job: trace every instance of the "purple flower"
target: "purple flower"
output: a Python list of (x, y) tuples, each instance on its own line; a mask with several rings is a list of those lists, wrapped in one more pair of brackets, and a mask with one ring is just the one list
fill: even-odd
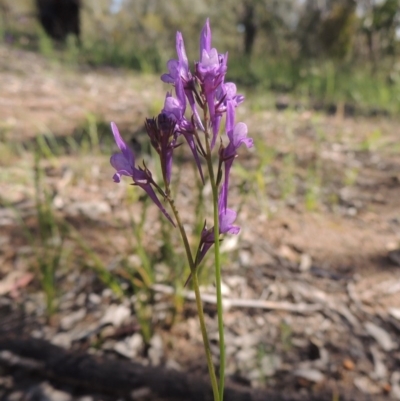
[(201, 178), (204, 184), (204, 178), (200, 160), (195, 141), (195, 135), (194, 137), (195, 128), (193, 124), (187, 120), (184, 116), (186, 108), (186, 100), (183, 88), (182, 83), (179, 79), (176, 81), (175, 88), (177, 98), (174, 98), (171, 94), (167, 93), (167, 94), (162, 112), (163, 113), (176, 122), (176, 129), (178, 133), (183, 135), (187, 142), (191, 150), (200, 174)]
[(167, 67), (169, 71), (169, 74), (164, 74), (161, 76), (161, 80), (166, 83), (175, 84), (176, 80), (180, 78), (187, 84), (192, 81), (192, 76), (190, 72), (183, 39), (181, 32), (177, 32), (176, 37), (176, 48), (178, 56), (178, 60), (172, 59), (167, 62)]
[(211, 32), (208, 18), (201, 33), (200, 40), (200, 58), (199, 62), (195, 63), (196, 77), (200, 84), (202, 92), (207, 103), (211, 122), (213, 127), (213, 136), (211, 144), (211, 148), (213, 148), (215, 144), (218, 131), (216, 128), (219, 127), (221, 117), (216, 112), (216, 103), (215, 105), (216, 92), (219, 86), (223, 83), (227, 69), (227, 52), (225, 55), (219, 54), (215, 48), (211, 48)]
[(220, 157), (225, 166), (223, 190), (223, 203), (225, 210), (227, 206), (227, 196), (228, 192), (230, 171), (234, 160), (237, 156), (237, 150), (243, 143), (249, 148), (253, 147), (253, 139), (247, 137), (248, 130), (246, 124), (242, 122), (240, 122), (234, 125), (235, 111), (235, 107), (233, 102), (229, 100), (227, 107), (227, 112), (226, 129), (229, 140), (228, 146), (220, 151)]
[(200, 37), (200, 59), (201, 59), (203, 55), (203, 51), (210, 52), (211, 48), (211, 39), (212, 39), (211, 35), (211, 31), (209, 23), (209, 19), (207, 19), (205, 24), (201, 32)]
[[(224, 202), (226, 197), (225, 192), (225, 187), (223, 186), (219, 195), (218, 205), (219, 223), (219, 234), (230, 234), (237, 235), (240, 231), (240, 227), (233, 225), (237, 217), (237, 213), (234, 210), (225, 208)], [(198, 253), (196, 260), (197, 266), (199, 265), (206, 254), (211, 247), (215, 242), (214, 231), (214, 227), (208, 229), (204, 226), (201, 236), (199, 248)]]
[(229, 234), (237, 235), (240, 231), (240, 227), (233, 225), (237, 217), (237, 213), (231, 209), (227, 209), (224, 203), (225, 197), (225, 193), (227, 189), (223, 185), (219, 195), (218, 203), (219, 221), (219, 233), (224, 234), (230, 233)]
[(217, 89), (216, 94), (216, 112), (221, 113), (226, 112), (228, 102), (232, 102), (235, 107), (236, 107), (244, 101), (244, 96), (236, 93), (237, 89), (235, 84), (231, 82), (222, 83)]
[(236, 84), (229, 82), (223, 83), (217, 88), (215, 95), (215, 113), (214, 117), (212, 121), (213, 139), (211, 144), (211, 148), (213, 148), (218, 134), (223, 113), (225, 113), (227, 109), (227, 104), (230, 102), (236, 107), (244, 101), (244, 95), (236, 95)]
[(189, 69), (189, 66), (183, 39), (181, 32), (177, 32), (176, 37), (176, 48), (178, 59), (172, 59), (167, 62), (167, 66), (169, 73), (161, 75), (161, 80), (166, 83), (170, 83), (176, 85), (177, 81), (181, 81), (183, 88), (196, 119), (197, 124), (204, 130), (200, 117), (197, 110), (195, 101), (193, 93), (194, 87), (194, 83), (192, 75)]
[(113, 177), (114, 182), (119, 183), (122, 175), (132, 177), (134, 184), (142, 188), (149, 196), (171, 223), (175, 226), (173, 221), (157, 197), (151, 185), (156, 185), (152, 177), (150, 172), (147, 168), (143, 169), (135, 167), (135, 158), (133, 153), (127, 146), (120, 134), (116, 124), (112, 122), (111, 126), (115, 141), (118, 147), (122, 153), (117, 153), (111, 156), (110, 161), (111, 165), (115, 168), (116, 172)]

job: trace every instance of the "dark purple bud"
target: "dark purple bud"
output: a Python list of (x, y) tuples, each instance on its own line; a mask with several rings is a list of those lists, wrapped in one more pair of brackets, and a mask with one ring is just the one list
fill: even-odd
[(172, 162), (173, 150), (180, 145), (176, 145), (177, 134), (175, 128), (176, 124), (174, 119), (163, 113), (160, 113), (157, 118), (150, 119), (146, 119), (145, 126), (153, 147), (159, 155), (164, 178), (167, 186), (170, 182), (171, 173), (172, 167)]
[(118, 147), (122, 153), (118, 153), (111, 156), (110, 161), (111, 165), (115, 168), (116, 172), (113, 177), (114, 181), (115, 182), (119, 183), (122, 175), (128, 176), (133, 179), (134, 184), (142, 188), (172, 224), (175, 226), (174, 222), (161, 203), (153, 189), (152, 185), (155, 185), (154, 181), (148, 168), (142, 169), (135, 167), (135, 158), (133, 153), (127, 146), (120, 134), (116, 124), (112, 122), (111, 126), (115, 141)]

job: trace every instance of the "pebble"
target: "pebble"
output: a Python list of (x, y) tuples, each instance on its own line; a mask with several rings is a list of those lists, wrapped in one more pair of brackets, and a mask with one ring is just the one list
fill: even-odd
[(70, 333), (66, 332), (62, 332), (55, 334), (50, 340), (52, 344), (62, 347), (66, 349), (70, 348), (72, 341), (72, 339)]
[(300, 258), (299, 269), (302, 272), (309, 271), (312, 265), (312, 259), (310, 255), (305, 253), (303, 253)]
[(131, 336), (127, 338), (122, 341), (117, 342), (114, 346), (114, 350), (121, 355), (129, 359), (132, 359), (136, 357), (143, 351), (144, 343), (142, 336), (138, 333), (136, 333)]
[(254, 348), (246, 348), (241, 350), (236, 354), (236, 358), (238, 362), (244, 362), (255, 361), (257, 356), (257, 350)]
[(275, 374), (277, 370), (279, 370), (282, 364), (282, 361), (280, 356), (276, 354), (273, 354), (269, 355), (265, 355), (261, 360), (260, 369), (263, 375), (267, 377), (271, 377)]
[(67, 331), (73, 328), (77, 322), (81, 321), (86, 315), (86, 309), (82, 308), (78, 310), (70, 313), (62, 318), (60, 324), (62, 330)]
[(10, 393), (5, 400), (6, 401), (21, 401), (26, 399), (25, 396), (25, 395), (22, 391), (18, 390)]
[(111, 213), (111, 207), (108, 202), (96, 200), (96, 201), (79, 202), (75, 202), (68, 205), (65, 209), (65, 213), (71, 216), (76, 217), (80, 215), (83, 215), (93, 220), (98, 220), (99, 216), (106, 215)]
[(373, 358), (374, 366), (374, 371), (370, 375), (372, 379), (374, 379), (381, 380), (386, 378), (388, 373), (387, 370), (386, 366), (383, 362), (383, 360), (384, 356), (383, 356), (381, 351), (379, 350), (377, 346), (371, 346), (370, 349), (371, 354)]
[(131, 309), (124, 305), (120, 305), (112, 304), (107, 309), (102, 319), (101, 320), (101, 324), (103, 325), (110, 324), (114, 326), (115, 327), (120, 327), (125, 320), (129, 318), (131, 314)]
[(366, 394), (379, 394), (381, 391), (380, 387), (369, 378), (366, 376), (359, 376), (354, 379), (354, 385), (362, 392)]
[(393, 399), (400, 400), (400, 371), (396, 371), (392, 373), (391, 378), (391, 390), (390, 395)]
[(233, 341), (233, 345), (235, 345), (238, 347), (245, 349), (245, 348), (249, 348), (258, 344), (260, 340), (260, 335), (258, 334), (250, 333), (240, 336), (236, 337)]
[(94, 293), (90, 293), (88, 297), (89, 302), (94, 305), (97, 305), (101, 303), (101, 298), (98, 294)]
[(400, 321), (400, 308), (396, 308), (392, 307), (394, 308), (389, 308), (388, 311), (391, 316), (396, 319)]
[(160, 335), (156, 333), (157, 334), (154, 334), (150, 341), (150, 347), (148, 351), (148, 355), (151, 363), (152, 365), (157, 366), (160, 364), (163, 357), (164, 356), (163, 341)]
[(355, 369), (355, 365), (353, 361), (351, 359), (347, 358), (343, 360), (343, 367), (347, 370), (351, 371)]
[(183, 370), (181, 365), (176, 361), (174, 359), (168, 358), (165, 364), (165, 366), (166, 368), (178, 371), (182, 371)]
[(314, 369), (310, 369), (302, 368), (294, 371), (294, 374), (296, 377), (304, 379), (308, 381), (317, 383), (323, 381), (324, 377), (323, 373), (318, 370)]
[(72, 396), (66, 392), (58, 390), (54, 388), (47, 382), (44, 382), (34, 387), (28, 392), (25, 399), (29, 400), (42, 401), (72, 401)]
[(375, 339), (384, 351), (390, 351), (396, 348), (396, 344), (392, 341), (392, 339), (387, 331), (371, 322), (366, 322), (364, 326), (369, 335)]

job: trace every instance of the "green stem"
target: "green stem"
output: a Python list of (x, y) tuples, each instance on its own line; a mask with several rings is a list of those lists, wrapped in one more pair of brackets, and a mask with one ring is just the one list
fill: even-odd
[(167, 197), (169, 203), (174, 214), (183, 241), (189, 264), (191, 272), (193, 285), (195, 293), (196, 303), (199, 319), (202, 336), (211, 383), (214, 399), (214, 401), (222, 401), (218, 388), (218, 384), (213, 363), (209, 340), (206, 328), (204, 314), (196, 268), (186, 233), (182, 223), (177, 209), (176, 208), (173, 200)]
[(216, 292), (217, 290), (217, 308), (218, 320), (219, 338), (220, 358), (219, 381), (219, 385), (220, 401), (223, 401), (225, 369), (225, 352), (224, 331), (223, 316), (222, 293), (221, 266), (220, 257), (219, 234), (219, 221), (218, 198), (218, 186), (215, 178), (211, 154), (211, 149), (208, 135), (206, 134), (206, 138), (207, 164), (212, 188), (214, 216), (214, 234), (215, 242), (214, 246), (215, 262)]

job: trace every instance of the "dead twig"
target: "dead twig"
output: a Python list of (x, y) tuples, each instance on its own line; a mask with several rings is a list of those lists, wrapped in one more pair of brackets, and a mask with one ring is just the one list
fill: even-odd
[[(223, 304), (224, 308), (230, 308), (234, 307), (243, 308), (250, 308), (272, 310), (278, 310), (304, 314), (313, 313), (322, 309), (323, 309), (323, 305), (319, 304), (293, 303), (282, 301), (282, 302), (251, 299), (233, 299), (223, 298)], [(170, 295), (178, 295), (190, 300), (195, 300), (195, 295), (193, 291), (183, 290), (177, 293), (174, 288), (161, 284), (152, 284), (152, 289), (157, 292)], [(202, 299), (204, 303), (215, 304), (216, 302), (216, 297), (212, 294), (202, 294)]]

